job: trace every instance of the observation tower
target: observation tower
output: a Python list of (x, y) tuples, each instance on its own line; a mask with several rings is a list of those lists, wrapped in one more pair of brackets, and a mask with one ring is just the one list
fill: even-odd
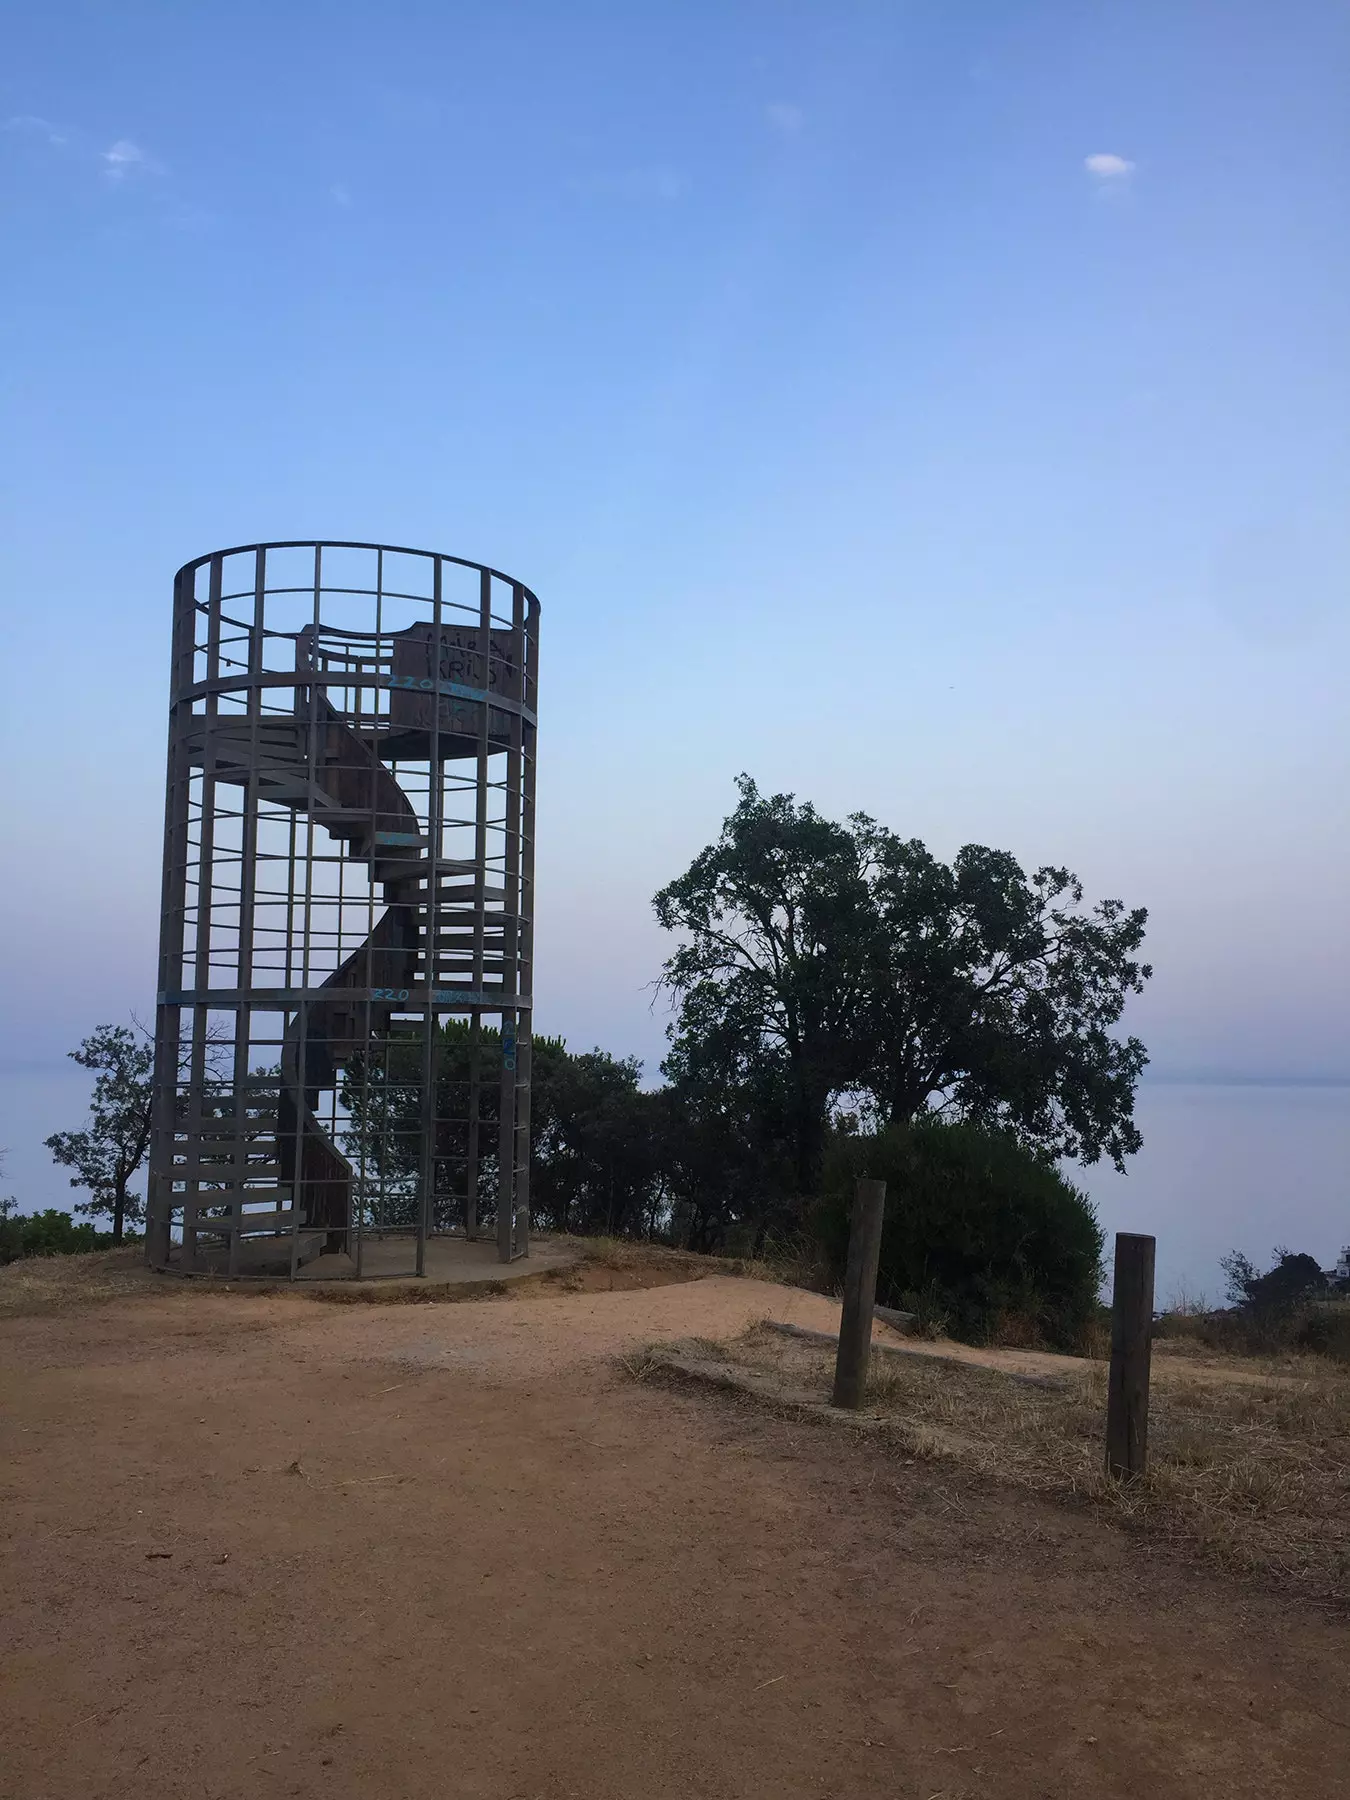
[(152, 1267), (233, 1275), (424, 1275), (430, 1239), (491, 1238), (503, 1263), (529, 1254), (529, 1115), (538, 600), (523, 584), (486, 566), (443, 554), (367, 544), (290, 542), (218, 551), (187, 564), (176, 576), (147, 1246)]

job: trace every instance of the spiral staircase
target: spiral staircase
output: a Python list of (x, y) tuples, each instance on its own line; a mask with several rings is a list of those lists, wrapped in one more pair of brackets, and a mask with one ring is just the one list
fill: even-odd
[[(344, 1065), (385, 1039), (400, 1001), (377, 995), (405, 996), (425, 974), (424, 920), (440, 916), (442, 902), (474, 897), (463, 885), (465, 866), (433, 864), (419, 814), (379, 754), (379, 739), (352, 726), (317, 683), (296, 687), (295, 715), (210, 721), (189, 739), (189, 755), (218, 782), (256, 788), (256, 799), (300, 812), (342, 846), (343, 857), (364, 865), (386, 908), (367, 937), (321, 982), (309, 989), (287, 1019), (277, 1074), (221, 1085), (220, 1095), (189, 1124), (194, 1161), (180, 1162), (173, 1173), (197, 1189), (199, 1203), (184, 1215), (183, 1264), (232, 1272), (292, 1271), (325, 1251), (344, 1251), (353, 1220), (357, 1172), (317, 1116), (320, 1093), (338, 1084)], [(440, 931), (437, 976), (469, 973), (471, 963), (447, 963)]]

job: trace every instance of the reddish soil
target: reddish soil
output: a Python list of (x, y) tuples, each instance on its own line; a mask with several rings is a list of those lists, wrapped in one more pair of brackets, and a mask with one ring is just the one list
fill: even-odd
[(654, 1338), (728, 1335), (766, 1314), (828, 1329), (837, 1316), (824, 1299), (719, 1277), (691, 1285), (419, 1307), (331, 1307), (285, 1295), (215, 1294), (184, 1288), (0, 1324), (5, 1440), (1, 1513), (6, 1553), (0, 1629), (0, 1793), (10, 1800), (321, 1796), (328, 1800), (677, 1800), (1135, 1797), (1331, 1796), (1345, 1793), (1350, 1741), (1346, 1627), (1195, 1571), (1099, 1522), (885, 1453), (848, 1433), (629, 1378), (612, 1358)]

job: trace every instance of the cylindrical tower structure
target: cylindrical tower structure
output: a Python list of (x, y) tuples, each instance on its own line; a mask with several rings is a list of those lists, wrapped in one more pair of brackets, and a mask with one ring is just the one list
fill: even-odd
[(529, 1252), (529, 1114), (538, 599), (503, 573), (450, 555), (355, 543), (275, 543), (221, 551), (190, 562), (176, 575), (148, 1229), (150, 1264), (190, 1272), (351, 1275), (424, 1272), (429, 1237), (494, 1233), (503, 1262)]

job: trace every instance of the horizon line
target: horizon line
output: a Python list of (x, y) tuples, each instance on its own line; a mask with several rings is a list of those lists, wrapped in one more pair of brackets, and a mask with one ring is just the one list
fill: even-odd
[(1350, 1074), (1330, 1073), (1295, 1074), (1221, 1071), (1176, 1071), (1152, 1072), (1146, 1069), (1141, 1077), (1141, 1085), (1249, 1086), (1341, 1088), (1350, 1086)]

